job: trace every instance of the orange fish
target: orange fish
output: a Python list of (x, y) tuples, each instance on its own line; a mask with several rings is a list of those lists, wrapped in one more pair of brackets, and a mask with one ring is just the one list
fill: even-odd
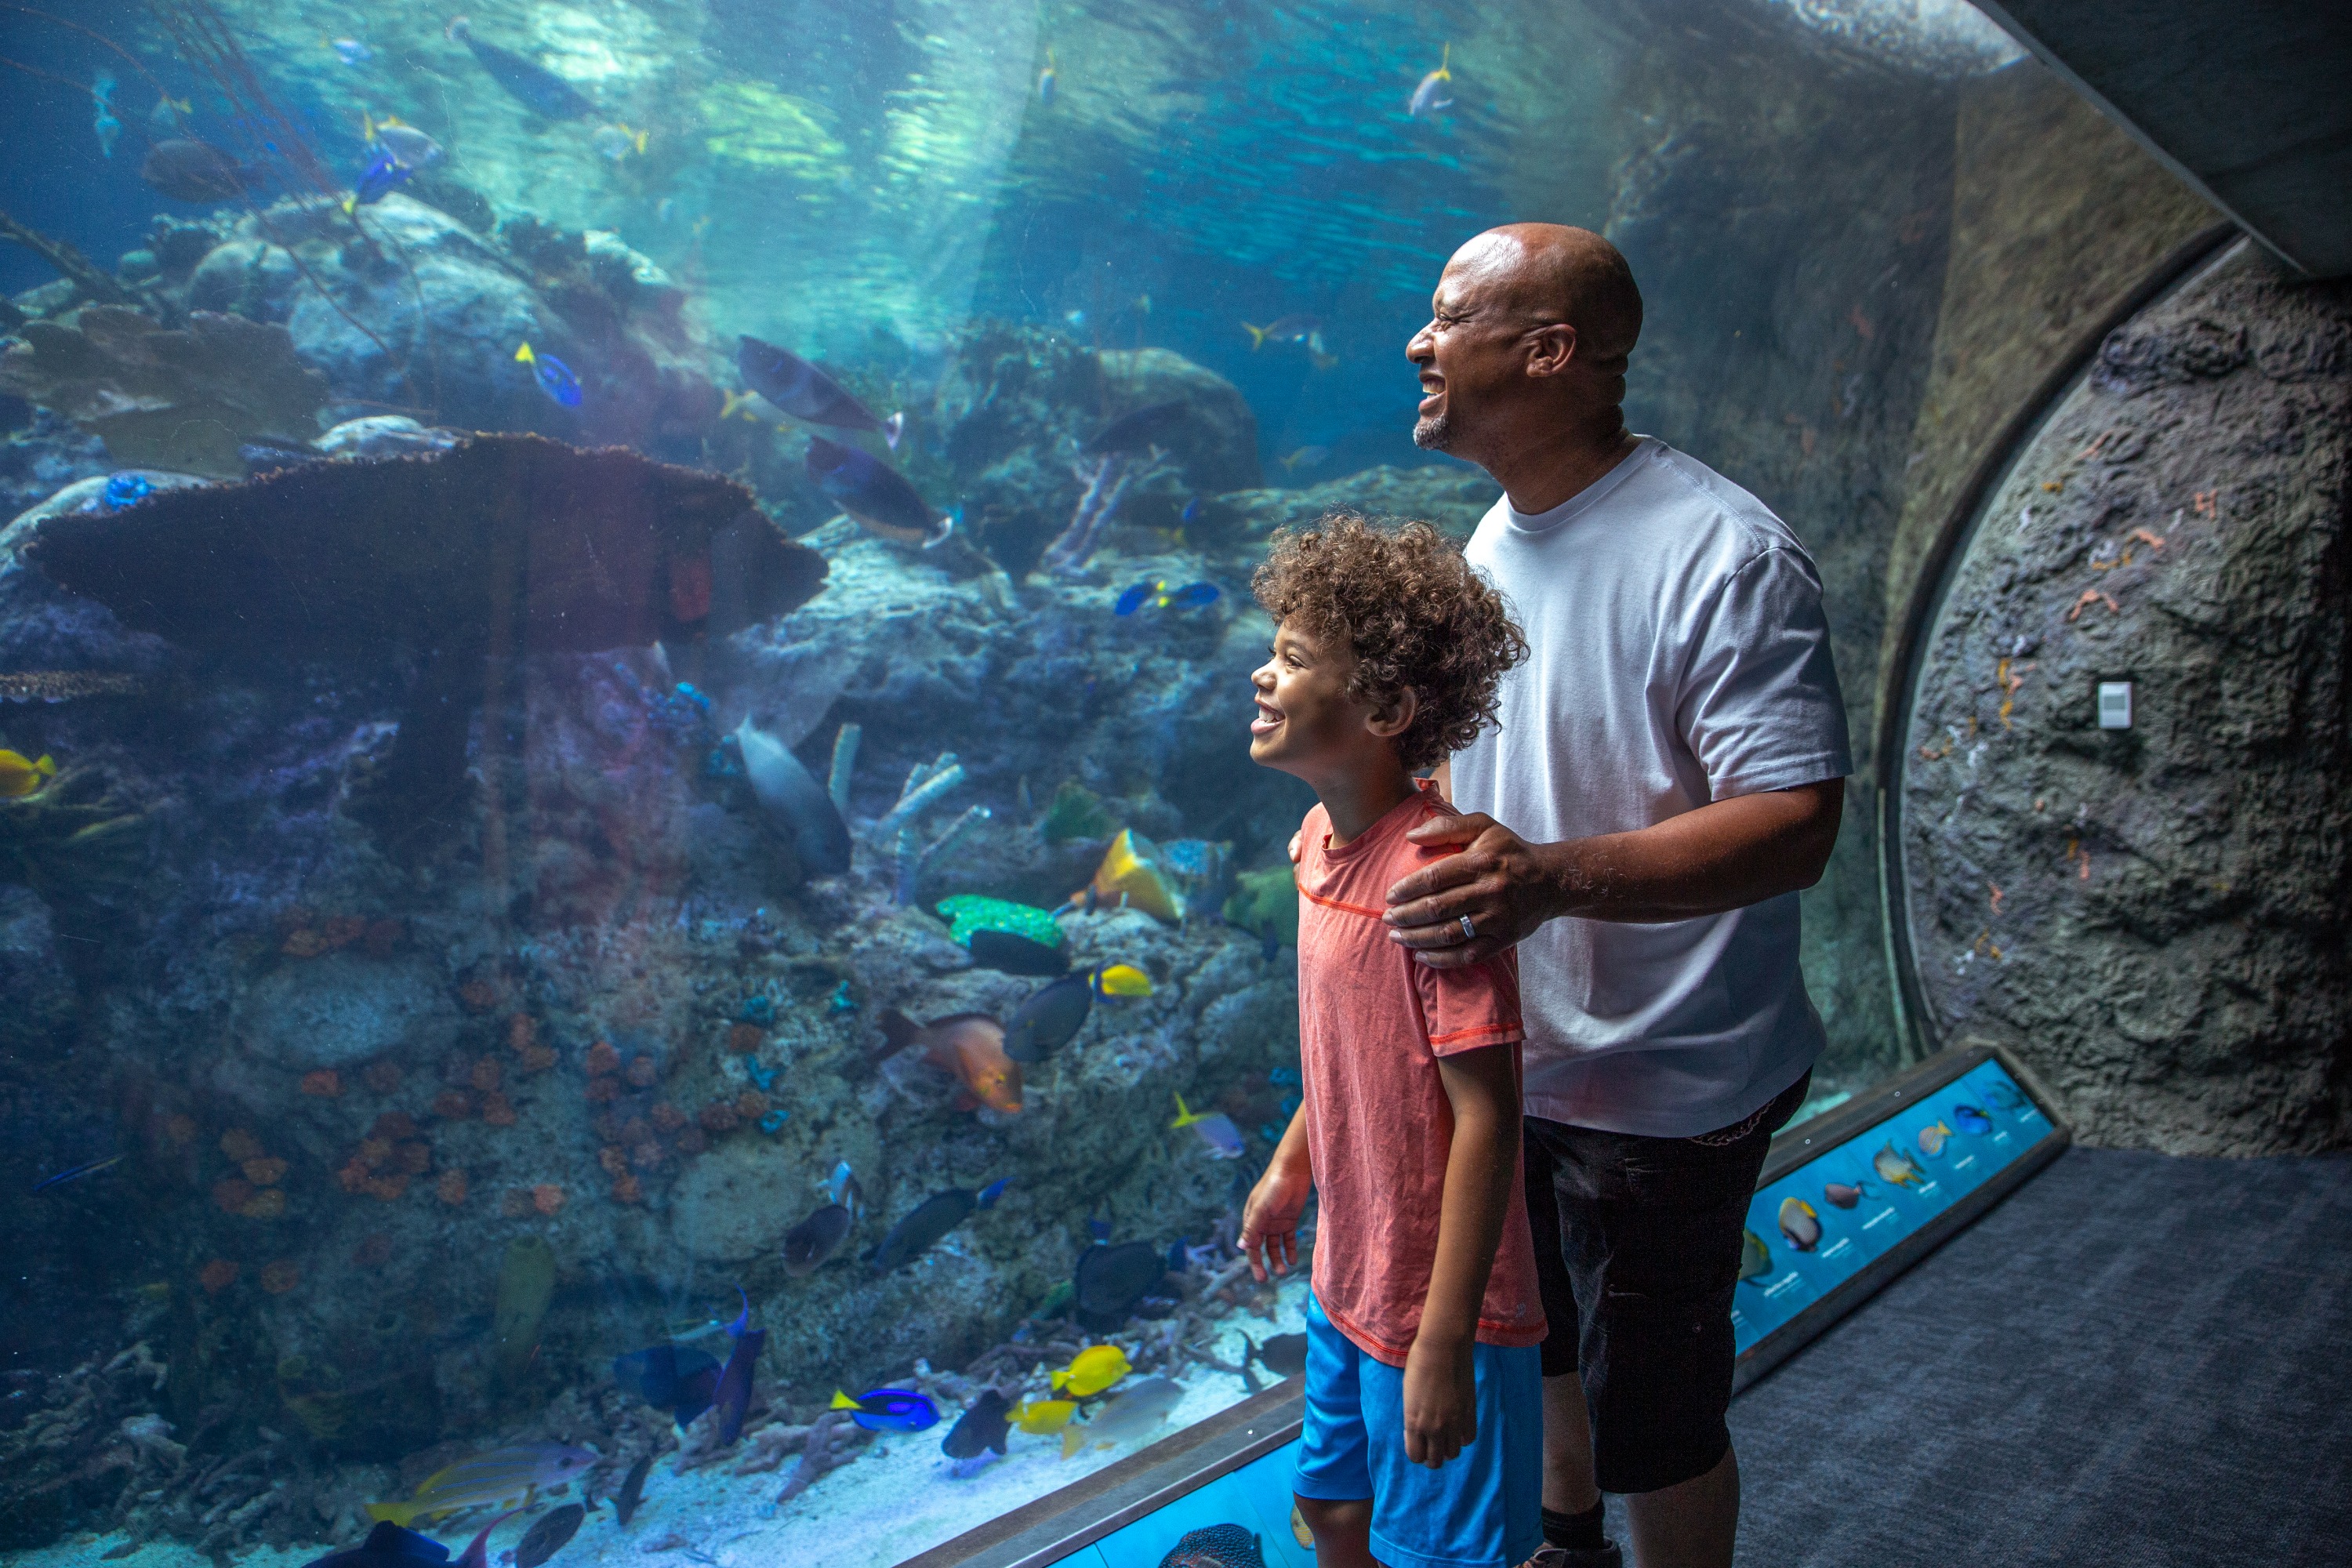
[(919, 1025), (894, 1008), (880, 1019), (889, 1050), (895, 1052), (918, 1044), (924, 1048), (928, 1061), (956, 1077), (971, 1101), (1008, 1114), (1022, 1110), (1022, 1068), (1004, 1050), (1004, 1028), (995, 1018), (984, 1014), (958, 1014)]

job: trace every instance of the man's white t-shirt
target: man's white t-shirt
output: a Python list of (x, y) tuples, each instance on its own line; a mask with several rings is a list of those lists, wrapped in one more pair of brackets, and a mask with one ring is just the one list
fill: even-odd
[[(1484, 812), (1529, 841), (1547, 842), (1644, 828), (1717, 800), (1839, 778), (1851, 772), (1847, 728), (1813, 564), (1787, 526), (1755, 498), (1689, 457), (1647, 437), (1612, 471), (1560, 506), (1531, 517), (1499, 500), (1478, 527), (1465, 552), (1508, 599), (1531, 656), (1501, 681), (1498, 723), (1450, 760), (1453, 802), (1464, 812)], [(1799, 973), (1799, 899), (1793, 892), (1721, 915), (1653, 924), (1555, 919), (1519, 945), (1528, 1113), (1564, 1123), (1652, 1136), (1696, 1136), (1738, 1121), (1797, 1081), (1822, 1050), (1825, 1035)]]

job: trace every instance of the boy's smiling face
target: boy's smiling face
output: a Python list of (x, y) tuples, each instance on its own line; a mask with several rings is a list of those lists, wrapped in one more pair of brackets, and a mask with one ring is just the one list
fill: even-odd
[(1379, 708), (1348, 690), (1359, 659), (1347, 646), (1330, 647), (1288, 620), (1277, 628), (1269, 659), (1252, 674), (1257, 710), (1251, 726), (1251, 757), (1258, 763), (1292, 773), (1320, 788), (1322, 780), (1356, 773), (1383, 761), (1395, 766), (1395, 737), (1409, 722), (1412, 709), (1409, 700)]

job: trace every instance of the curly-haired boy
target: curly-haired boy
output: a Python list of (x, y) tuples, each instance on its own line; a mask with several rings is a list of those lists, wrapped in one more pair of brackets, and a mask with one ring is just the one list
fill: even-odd
[(1410, 830), (1453, 809), (1415, 774), (1468, 743), (1493, 717), (1498, 677), (1527, 653), (1502, 600), (1451, 543), (1423, 522), (1387, 529), (1339, 513), (1307, 531), (1280, 534), (1253, 583), (1258, 602), (1277, 623), (1270, 659), (1254, 673), (1253, 760), (1300, 776), (1319, 796), (1292, 846), (1301, 900), (1298, 943), (1303, 1102), (1246, 1205), (1241, 1244), (1261, 1279), (1296, 1262), (1297, 1222), (1311, 1187), (1320, 1202), (1308, 1317), (1306, 1427), (1293, 1487), (1323, 1568), (1512, 1568), (1540, 1546), (1542, 1314), (1520, 1173), (1519, 1016), (1516, 963), (1508, 952), (1478, 966), (1434, 970), (1389, 938), (1381, 919), (1387, 888), (1438, 855), (1407, 840)]

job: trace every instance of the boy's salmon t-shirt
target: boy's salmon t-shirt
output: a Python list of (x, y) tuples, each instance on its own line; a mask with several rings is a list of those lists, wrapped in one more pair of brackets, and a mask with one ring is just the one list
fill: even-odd
[[(1312, 1289), (1328, 1320), (1370, 1356), (1402, 1367), (1416, 1335), (1434, 1263), (1454, 1118), (1437, 1068), (1439, 1057), (1504, 1044), (1517, 1056), (1522, 1036), (1516, 963), (1510, 953), (1463, 969), (1433, 970), (1390, 938), (1382, 921), (1388, 888), (1454, 849), (1416, 846), (1405, 835), (1449, 808), (1432, 785), (1425, 784), (1346, 846), (1332, 847), (1328, 815), (1319, 803), (1308, 815), (1297, 842), (1296, 872), (1301, 896), (1297, 948), (1304, 1106), (1320, 1216), (1312, 1268)], [(1477, 1325), (1478, 1342), (1505, 1346), (1538, 1345), (1546, 1335), (1523, 1188), (1514, 1173), (1508, 1211)]]

